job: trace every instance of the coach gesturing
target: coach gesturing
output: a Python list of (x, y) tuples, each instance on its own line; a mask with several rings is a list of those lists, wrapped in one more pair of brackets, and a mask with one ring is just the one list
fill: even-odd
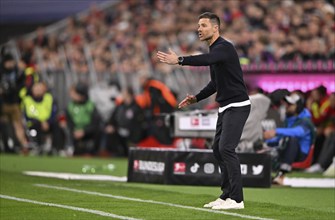
[(179, 56), (171, 50), (167, 53), (158, 51), (157, 56), (160, 61), (171, 65), (210, 66), (210, 73), (211, 81), (196, 95), (187, 95), (185, 99), (179, 104), (179, 108), (181, 108), (200, 101), (210, 96), (216, 92), (216, 101), (220, 104), (215, 136), (213, 144), (213, 152), (215, 157), (220, 165), (222, 181), (221, 188), (223, 192), (218, 199), (209, 203), (204, 205), (204, 207), (209, 207), (213, 209), (244, 209), (243, 197), (242, 182), (239, 160), (235, 151), (240, 139), (244, 125), (248, 117), (250, 110), (250, 102), (244, 82), (238, 55), (233, 45), (229, 42), (220, 36), (220, 18), (215, 14), (208, 12), (199, 15), (198, 30), (198, 36), (201, 41), (206, 41), (209, 46), (209, 53), (195, 56)]

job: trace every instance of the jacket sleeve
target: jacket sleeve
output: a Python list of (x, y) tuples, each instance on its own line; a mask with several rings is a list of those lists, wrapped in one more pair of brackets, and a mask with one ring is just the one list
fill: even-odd
[(266, 142), (264, 143), (268, 143), (266, 144), (271, 147), (276, 146), (280, 145), (279, 144), (279, 142), (281, 138), (278, 136), (275, 137), (264, 141)]
[(198, 102), (204, 99), (205, 99), (210, 96), (216, 92), (216, 87), (214, 82), (212, 81), (211, 81), (196, 95), (197, 101)]
[(218, 45), (209, 52), (209, 53), (191, 56), (185, 56), (183, 61), (182, 64), (183, 65), (194, 66), (208, 66), (217, 63), (224, 62), (226, 58), (226, 52), (222, 45)]
[(304, 126), (295, 126), (297, 127), (289, 128), (278, 128), (276, 129), (276, 133), (277, 135), (293, 137), (300, 137), (304, 136), (308, 133), (308, 129), (304, 128)]

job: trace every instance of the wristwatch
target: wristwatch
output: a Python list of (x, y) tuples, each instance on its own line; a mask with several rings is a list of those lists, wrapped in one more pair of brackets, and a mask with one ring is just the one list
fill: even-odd
[(178, 57), (178, 64), (181, 65), (182, 65), (183, 61), (184, 61), (184, 57)]

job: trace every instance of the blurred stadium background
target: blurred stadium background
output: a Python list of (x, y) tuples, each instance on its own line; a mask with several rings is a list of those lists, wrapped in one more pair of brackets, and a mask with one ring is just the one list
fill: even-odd
[[(311, 103), (319, 110), (322, 105), (335, 90), (335, 12), (333, 0), (177, 0), (0, 0), (0, 41), (1, 55), (10, 54), (29, 80), (46, 82), (49, 92), (57, 102), (56, 123), (64, 122), (64, 113), (70, 100), (69, 90), (74, 84), (81, 83), (89, 86), (88, 95), (96, 106), (101, 119), (97, 132), (104, 133), (119, 96), (123, 96), (122, 91), (129, 87), (134, 91), (134, 95), (140, 97), (144, 94), (140, 78), (145, 75), (159, 80), (171, 90), (179, 102), (188, 93), (195, 94), (209, 81), (208, 67), (183, 67), (160, 64), (156, 57), (156, 51), (172, 48), (180, 55), (190, 55), (208, 52), (207, 45), (198, 41), (197, 30), (198, 15), (206, 11), (212, 11), (220, 16), (222, 23), (222, 36), (234, 43), (240, 58), (246, 83), (250, 94), (261, 93), (268, 95), (279, 89), (299, 92)], [(127, 153), (114, 149), (113, 142), (100, 141), (94, 155), (105, 156), (107, 160), (99, 158), (71, 157), (72, 153), (61, 153), (68, 146), (62, 140), (49, 157), (36, 156), (26, 157), (6, 154), (14, 152), (7, 145), (13, 148), (20, 144), (17, 140), (10, 144), (7, 137), (6, 141), (0, 140), (0, 193), (0, 219), (54, 219), (85, 219), (92, 218), (91, 214), (56, 210), (49, 207), (45, 209), (32, 205), (22, 206), (19, 200), (8, 201), (3, 195), (8, 195), (39, 201), (43, 201), (88, 208), (83, 212), (102, 210), (108, 213), (112, 207), (117, 219), (131, 219), (127, 216), (146, 219), (186, 219), (222, 219), (223, 214), (228, 219), (332, 219), (334, 215), (334, 186), (327, 189), (278, 188), (266, 189), (246, 188), (246, 209), (238, 214), (228, 212), (216, 213), (196, 208), (216, 196), (219, 189), (211, 187), (171, 186), (129, 183), (42, 179), (21, 174), (26, 171), (70, 172), (77, 174), (104, 174), (124, 178), (127, 174)], [(178, 144), (164, 137), (169, 133), (163, 127), (156, 127), (156, 138), (139, 143), (145, 146), (155, 146), (179, 148), (209, 148), (207, 140), (188, 140)], [(73, 189), (88, 190), (128, 197), (129, 199), (88, 197), (84, 194), (73, 195), (71, 191), (59, 193), (60, 185)], [(212, 98), (192, 106), (189, 110), (215, 108)], [(288, 177), (325, 178), (321, 173), (311, 174), (294, 172)], [(9, 124), (1, 122), (1, 132), (8, 132)], [(315, 155), (319, 154), (324, 139), (320, 140)], [(110, 144), (111, 153), (100, 154)], [(169, 203), (167, 208), (162, 209), (161, 201)], [(316, 120), (316, 125), (322, 128), (323, 124)], [(45, 187), (37, 186), (40, 182), (49, 186)], [(9, 57), (1, 56), (1, 63)], [(8, 135), (15, 139), (15, 131)], [(15, 149), (14, 153), (28, 153)], [(111, 162), (113, 169), (105, 169)], [(137, 197), (144, 203), (139, 205)], [(65, 139), (63, 135), (56, 138)], [(83, 154), (89, 157), (93, 154)], [(65, 158), (57, 156), (70, 156)]]
[[(163, 82), (176, 96), (179, 102), (187, 93), (195, 94), (209, 81), (208, 67), (188, 67), (170, 66), (159, 63), (155, 55), (157, 50), (167, 50), (170, 46), (179, 54), (186, 55), (203, 53), (208, 50), (207, 46), (197, 40), (197, 15), (205, 11), (212, 11), (218, 14), (222, 21), (222, 33), (225, 38), (233, 42), (238, 52), (244, 73), (244, 78), (250, 94), (257, 92), (268, 94), (279, 89), (291, 91), (299, 91), (311, 105), (320, 107), (330, 93), (335, 92), (335, 68), (334, 61), (335, 47), (334, 2), (330, 0), (316, 0), (312, 1), (296, 0), (257, 0), (197, 1), (187, 0), (181, 1), (140, 0), (114, 1), (76, 1), (54, 0), (38, 1), (31, 0), (23, 1), (2, 0), (0, 7), (0, 19), (1, 31), (0, 42), (2, 54), (11, 54), (26, 76), (26, 82), (31, 88), (31, 81), (45, 81), (49, 91), (57, 102), (57, 114), (62, 115), (68, 104), (70, 87), (79, 82), (89, 85), (89, 96), (96, 106), (103, 123), (107, 122), (115, 106), (115, 99), (120, 96), (122, 90), (129, 87), (139, 96), (144, 93), (140, 78), (144, 75), (151, 76)], [(210, 107), (213, 100), (209, 99), (191, 107), (190, 110)]]
[[(208, 47), (197, 39), (197, 15), (204, 11), (213, 11), (221, 17), (223, 37), (233, 42), (239, 54), (246, 83), (250, 93), (261, 90), (268, 94), (276, 89), (301, 90), (308, 97), (310, 92), (320, 86), (325, 87), (328, 94), (335, 91), (334, 74), (334, 6), (331, 0), (300, 1), (286, 0), (210, 1), (172, 1), (138, 0), (116, 1), (51, 1), (12, 1), (2, 0), (0, 9), (1, 41), (2, 48), (14, 55), (16, 61), (24, 64), (25, 68), (33, 67), (33, 71), (46, 83), (57, 101), (58, 109), (64, 110), (69, 100), (68, 91), (70, 86), (78, 82), (84, 82), (90, 85), (90, 97), (96, 105), (104, 121), (115, 107), (109, 98), (117, 96), (109, 86), (111, 82), (115, 82), (123, 88), (131, 87), (137, 95), (142, 91), (139, 78), (141, 74), (148, 74), (163, 82), (177, 95), (177, 99), (181, 100), (187, 93), (194, 94), (206, 84), (209, 78), (207, 67), (185, 68), (170, 66), (159, 63), (155, 55), (157, 50), (165, 50), (170, 47), (180, 54), (196, 54), (206, 52)], [(212, 100), (208, 99), (190, 108), (196, 109), (202, 108)]]
[(12, 1), (2, 0), (0, 9), (1, 45), (6, 45), (17, 59), (23, 59), (29, 65), (34, 65), (38, 73), (49, 82), (51, 88), (58, 99), (61, 107), (67, 102), (64, 92), (73, 83), (79, 80), (88, 81), (93, 89), (106, 81), (117, 79), (122, 86), (130, 83), (136, 92), (140, 92), (140, 87), (136, 79), (139, 72), (146, 72), (163, 81), (182, 98), (187, 93), (196, 92), (208, 79), (207, 68), (182, 68), (160, 65), (155, 57), (155, 51), (171, 47), (181, 54), (194, 54), (207, 51), (206, 46), (196, 39), (197, 15), (204, 11), (213, 11), (219, 14), (222, 20), (223, 36), (234, 43), (239, 53), (245, 74), (246, 82), (250, 90), (260, 87), (267, 92), (280, 88), (286, 88), (291, 91), (298, 89), (307, 92), (322, 84), (331, 92), (335, 91), (335, 87), (332, 81), (334, 72), (334, 13), (333, 0), (303, 1), (266, 1), (211, 1), (209, 5), (206, 1), (102, 1), (51, 1)]

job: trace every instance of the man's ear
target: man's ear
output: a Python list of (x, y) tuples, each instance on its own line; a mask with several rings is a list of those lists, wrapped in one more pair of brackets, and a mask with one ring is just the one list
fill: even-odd
[(219, 32), (219, 27), (220, 26), (216, 25), (214, 27), (217, 32)]

